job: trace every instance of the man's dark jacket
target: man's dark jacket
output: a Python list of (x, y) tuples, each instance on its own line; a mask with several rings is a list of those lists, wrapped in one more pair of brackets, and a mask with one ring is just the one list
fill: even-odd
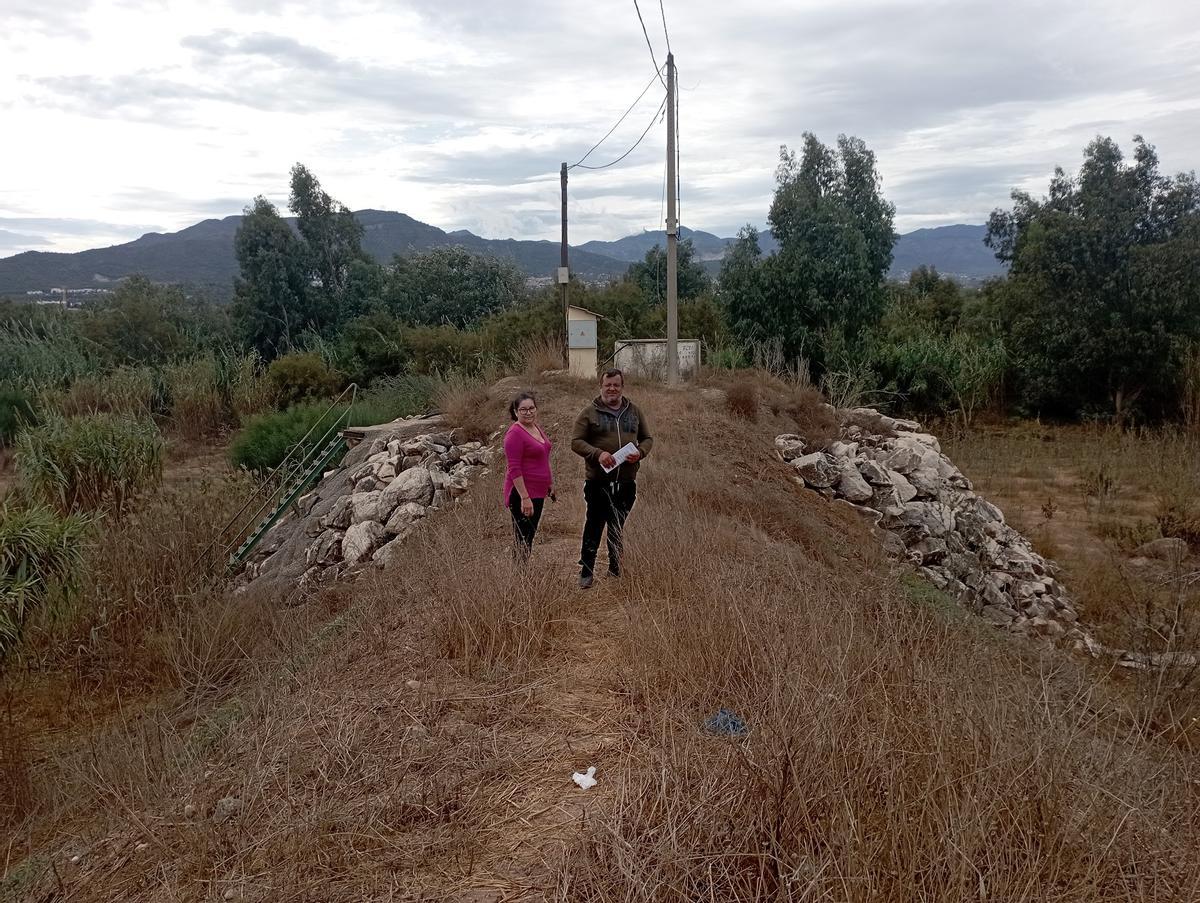
[(576, 418), (573, 431), (571, 449), (586, 460), (586, 479), (634, 481), (641, 462), (628, 462), (606, 475), (599, 462), (600, 452), (614, 453), (630, 441), (636, 444), (643, 459), (650, 451), (654, 443), (646, 419), (635, 404), (623, 397), (621, 407), (615, 411), (606, 406), (599, 396)]

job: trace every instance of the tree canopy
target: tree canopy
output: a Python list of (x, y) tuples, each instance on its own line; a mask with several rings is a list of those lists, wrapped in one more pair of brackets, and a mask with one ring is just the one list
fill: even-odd
[[(631, 265), (623, 278), (638, 285), (646, 299), (659, 304), (665, 303), (667, 291), (667, 262), (665, 249), (657, 244), (646, 253), (643, 260)], [(677, 295), (679, 300), (691, 300), (697, 298), (711, 287), (712, 280), (697, 256), (693, 241), (689, 238), (677, 243)]]
[(1003, 296), (1013, 347), (1018, 350), (1021, 397), (1028, 409), (1056, 414), (1110, 411), (1120, 420), (1148, 389), (1169, 386), (1183, 344), (1200, 336), (1200, 192), (1194, 174), (1162, 177), (1156, 151), (1139, 136), (1130, 162), (1111, 138), (1096, 138), (1085, 150), (1083, 164), (1075, 178), (1056, 168), (1047, 196), (1037, 200), (1021, 190), (1012, 193), (1013, 209), (992, 212), (986, 241), (1000, 259), (1012, 264)]
[(819, 335), (831, 329), (850, 339), (877, 320), (884, 305), (883, 279), (892, 260), (894, 207), (882, 197), (874, 155), (860, 139), (840, 135), (836, 149), (828, 148), (808, 132), (800, 155), (783, 146), (776, 175), (777, 185), (768, 220), (780, 250), (764, 259), (754, 229), (743, 229), (726, 258), (719, 281), (733, 332), (745, 340), (778, 338), (789, 355), (806, 354), (819, 369), (822, 365)]

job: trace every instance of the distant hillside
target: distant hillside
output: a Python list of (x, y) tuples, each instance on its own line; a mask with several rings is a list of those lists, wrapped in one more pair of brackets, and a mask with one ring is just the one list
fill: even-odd
[[(657, 245), (665, 247), (666, 239), (665, 231), (647, 231), (638, 234), (624, 237), (614, 241), (590, 241), (579, 246), (581, 250), (602, 255), (630, 263), (642, 260), (647, 252)], [(733, 238), (721, 238), (711, 233), (680, 227), (680, 236), (684, 239), (691, 239), (699, 255), (702, 260), (719, 260), (723, 257), (727, 248), (732, 242)]]
[[(189, 284), (212, 289), (215, 293), (228, 295), (238, 271), (232, 243), (242, 217), (237, 215), (204, 221), (174, 233), (150, 233), (128, 243), (70, 254), (32, 251), (0, 260), (0, 293), (20, 293), (57, 287), (78, 288), (102, 287), (139, 272), (156, 281)], [(401, 213), (368, 209), (354, 213), (364, 228), (364, 248), (378, 261), (388, 261), (396, 254), (405, 254), (441, 246), (462, 245), (474, 251), (511, 259), (529, 276), (550, 276), (559, 264), (559, 247), (557, 242), (483, 238), (465, 230), (446, 232)], [(904, 278), (919, 265), (933, 265), (941, 272), (972, 283), (1004, 272), (1004, 268), (981, 242), (987, 228), (981, 225), (956, 225), (915, 231), (899, 237), (891, 277)], [(665, 245), (664, 232), (647, 231), (614, 241), (592, 241), (571, 249), (571, 271), (592, 279), (618, 276), (656, 244)], [(684, 227), (680, 234), (693, 240), (707, 269), (715, 274), (731, 239)], [(770, 254), (776, 246), (768, 231), (760, 235), (763, 251)]]
[[(30, 251), (0, 260), (0, 292), (17, 293), (60, 287), (77, 288), (102, 287), (137, 272), (157, 281), (209, 287), (227, 294), (238, 271), (232, 242), (243, 217), (235, 215), (207, 220), (174, 233), (150, 233), (128, 243), (70, 254)], [(475, 251), (511, 259), (528, 275), (549, 276), (559, 264), (559, 246), (556, 242), (485, 239), (465, 231), (449, 233), (401, 213), (364, 209), (354, 214), (364, 228), (364, 249), (378, 261), (388, 261), (396, 254), (405, 254), (441, 246), (461, 245)], [(626, 271), (628, 263), (574, 248), (571, 256), (572, 270), (586, 277), (616, 276)]]
[(894, 259), (890, 274), (894, 278), (905, 278), (920, 265), (934, 266), (940, 273), (957, 277), (966, 282), (978, 282), (990, 277), (1003, 275), (1007, 268), (995, 258), (994, 253), (982, 243), (987, 230), (986, 226), (961, 224), (941, 227), (921, 229), (902, 235), (894, 248)]

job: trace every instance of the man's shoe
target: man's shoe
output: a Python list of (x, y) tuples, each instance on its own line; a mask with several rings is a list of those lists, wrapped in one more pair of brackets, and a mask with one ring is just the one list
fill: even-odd
[(593, 583), (593, 577), (590, 575), (581, 575), (579, 579), (579, 587), (582, 591), (592, 587)]

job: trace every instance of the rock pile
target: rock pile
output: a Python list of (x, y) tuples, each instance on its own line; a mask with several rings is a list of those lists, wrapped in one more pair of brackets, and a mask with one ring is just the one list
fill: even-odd
[(909, 561), (923, 578), (996, 626), (1016, 632), (1048, 637), (1094, 655), (1102, 650), (1092, 637), (1076, 623), (1079, 615), (1056, 577), (1057, 567), (1033, 551), (1028, 540), (1006, 523), (1002, 511), (974, 492), (971, 483), (942, 452), (935, 436), (923, 432), (917, 422), (892, 418), (868, 408), (837, 410), (841, 437), (823, 450), (809, 450), (804, 437), (792, 434), (777, 436), (776, 447), (781, 458), (795, 469), (798, 481), (826, 498), (847, 505), (874, 525), (890, 555)]
[(495, 450), (477, 441), (460, 441), (453, 431), (428, 431), (428, 421), (416, 421), (379, 433), (350, 451), (340, 468), (326, 475), (316, 489), (296, 502), (298, 510), (271, 530), (246, 570), (247, 579), (269, 578), (299, 581), (301, 588), (329, 581), (357, 567), (392, 560), (403, 542), (429, 513), (448, 507), (467, 492), (473, 479), (487, 472)]

